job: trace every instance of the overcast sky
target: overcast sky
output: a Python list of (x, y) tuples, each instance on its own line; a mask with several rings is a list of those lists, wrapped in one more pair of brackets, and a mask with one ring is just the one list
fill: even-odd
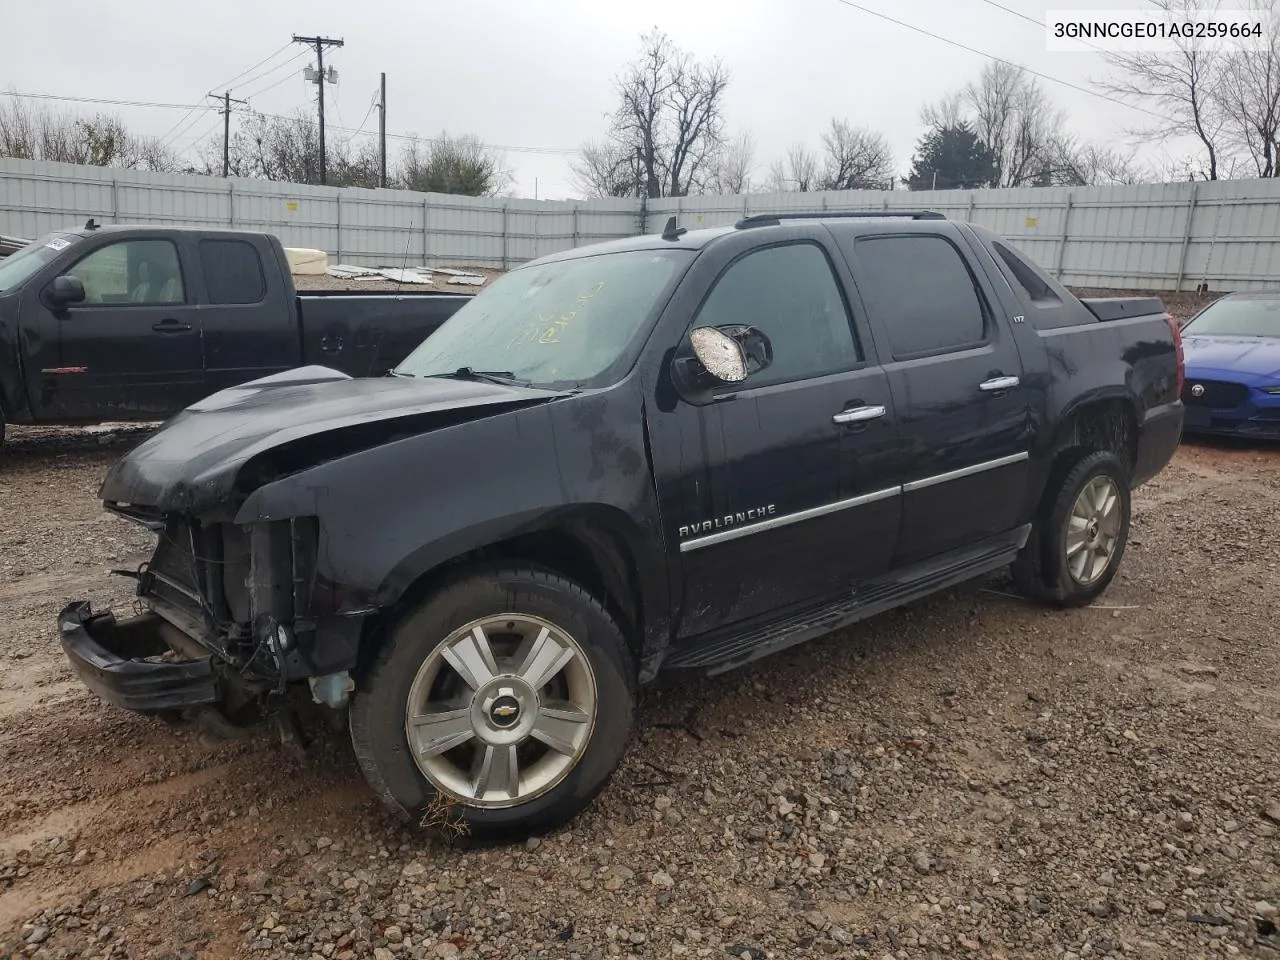
[[(797, 140), (819, 146), (819, 134), (833, 116), (879, 130), (892, 142), (900, 171), (905, 174), (920, 130), (918, 108), (977, 75), (985, 58), (922, 36), (834, 0), (527, 0), (469, 0), (445, 4), (434, 0), (221, 0), (212, 4), (151, 0), (0, 0), (0, 88), (24, 92), (191, 104), (288, 43), (293, 33), (341, 38), (346, 44), (326, 57), (339, 71), (339, 84), (328, 89), (330, 124), (376, 132), (376, 115), (369, 115), (381, 70), (388, 75), (388, 132), (398, 134), (474, 133), (490, 144), (523, 148), (505, 153), (516, 174), (516, 195), (556, 199), (573, 196), (567, 153), (603, 131), (614, 100), (612, 80), (639, 51), (639, 33), (655, 25), (698, 57), (719, 57), (732, 74), (726, 105), (730, 132), (749, 129), (756, 141), (756, 177), (763, 179), (771, 161)], [(1096, 53), (1047, 53), (1044, 29), (982, 0), (858, 0), (859, 4), (1082, 87), (1103, 73)], [(286, 113), (312, 102), (315, 88), (301, 78), (308, 56), (296, 45), (245, 76), (231, 91), (267, 113)], [(1068, 111), (1071, 132), (1118, 147), (1129, 143), (1126, 131), (1151, 119), (1136, 111), (1051, 82), (1043, 82), (1055, 102)], [(117, 112), (135, 132), (168, 136), (181, 150), (221, 129), (217, 114), (150, 107), (103, 107)], [(1049, 9), (1138, 9), (1138, 0), (1000, 0), (1001, 5), (1041, 20)], [(1186, 149), (1176, 144), (1163, 148), (1141, 148), (1148, 160)]]

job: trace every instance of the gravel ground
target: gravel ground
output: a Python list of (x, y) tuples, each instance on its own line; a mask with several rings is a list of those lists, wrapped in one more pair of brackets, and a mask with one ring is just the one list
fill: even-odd
[(69, 599), (128, 608), (128, 581), (107, 575), (149, 555), (149, 534), (102, 511), (94, 496), (104, 469), (143, 435), (135, 429), (15, 431), (0, 468), (0, 597), (8, 615), (0, 626), (0, 956), (160, 958), (300, 957), (347, 958), (843, 957), (894, 958), (1280, 957), (1280, 785), (1275, 746), (1280, 737), (1280, 657), (1272, 629), (1280, 566), (1269, 531), (1280, 529), (1280, 449), (1185, 445), (1168, 470), (1136, 495), (1133, 537), (1120, 578), (1095, 608), (1053, 613), (1015, 599), (1000, 578), (952, 591), (717, 679), (661, 682), (644, 692), (635, 738), (617, 776), (592, 808), (561, 832), (516, 846), (482, 846), (405, 832), (383, 813), (360, 776), (344, 733), (312, 717), (308, 759), (293, 760), (266, 729), (248, 740), (205, 746), (192, 732), (106, 708), (69, 675), (57, 646), (53, 618)]

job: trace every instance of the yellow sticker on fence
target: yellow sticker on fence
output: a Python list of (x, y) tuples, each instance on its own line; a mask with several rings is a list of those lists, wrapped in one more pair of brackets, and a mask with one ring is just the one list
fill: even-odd
[(1025, 220), (1025, 226), (1029, 228), (1035, 228), (1038, 224), (1038, 217), (1032, 216), (1028, 216)]
[(288, 201), (286, 206), (289, 211), (295, 212), (299, 209), (297, 201)]

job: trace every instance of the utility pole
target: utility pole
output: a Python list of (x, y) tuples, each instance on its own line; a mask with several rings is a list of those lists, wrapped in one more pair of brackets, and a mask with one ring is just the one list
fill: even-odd
[[(225, 178), (229, 177), (229, 146), (230, 126), (231, 104), (234, 103), (247, 105), (247, 100), (234, 99), (230, 96), (230, 92), (226, 91), (222, 96), (223, 104), (224, 133), (223, 146), (223, 171), (222, 176)], [(215, 94), (210, 93), (209, 97), (215, 97)]]
[(319, 160), (320, 184), (325, 184), (327, 180), (325, 127), (324, 86), (325, 82), (336, 83), (337, 75), (331, 66), (327, 76), (323, 62), (323, 49), (328, 46), (341, 47), (345, 44), (342, 39), (335, 39), (318, 36), (310, 37), (293, 35), (292, 42), (303, 43), (314, 47), (317, 55), (317, 69), (312, 77), (309, 67), (303, 74), (318, 85), (318, 102), (320, 154)]
[(384, 71), (380, 76), (379, 125), (379, 161), (380, 165), (379, 184), (383, 188), (387, 187), (386, 166), (386, 75)]

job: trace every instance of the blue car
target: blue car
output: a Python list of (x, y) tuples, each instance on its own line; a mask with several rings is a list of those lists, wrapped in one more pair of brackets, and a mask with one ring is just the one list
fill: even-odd
[(1223, 296), (1194, 315), (1182, 328), (1185, 357), (1185, 379), (1182, 396), (1185, 407), (1184, 433), (1280, 439), (1280, 291), (1235, 293)]

